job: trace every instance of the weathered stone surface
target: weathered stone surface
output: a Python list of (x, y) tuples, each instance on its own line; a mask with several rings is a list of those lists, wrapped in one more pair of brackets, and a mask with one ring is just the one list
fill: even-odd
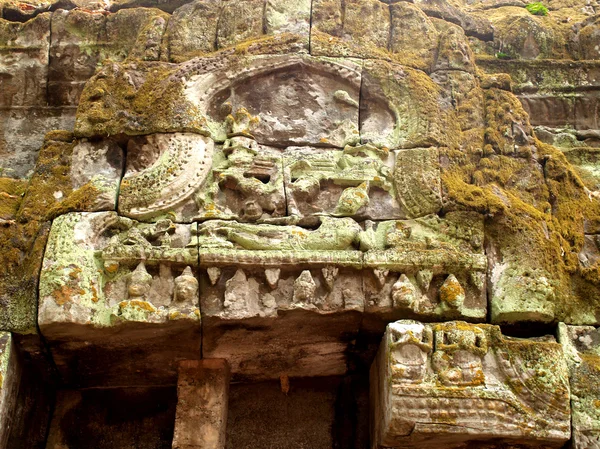
[(18, 406), (17, 398), (21, 379), (21, 366), (17, 356), (16, 350), (10, 333), (6, 332), (0, 332), (0, 447), (8, 447), (8, 441), (12, 429), (19, 425), (15, 421), (15, 413)]
[(48, 54), (50, 42), (50, 22), (51, 14), (45, 13), (25, 23), (11, 22), (0, 18), (0, 108), (46, 105), (46, 94), (48, 74)]
[[(78, 110), (75, 133), (84, 136), (106, 136), (124, 133), (131, 135), (159, 132), (193, 131), (208, 135), (219, 142), (236, 135), (252, 136), (261, 144), (302, 144), (342, 146), (358, 141), (358, 102), (360, 83), (360, 66), (350, 61), (339, 61), (298, 55), (290, 56), (270, 56), (239, 58), (223, 55), (219, 57), (192, 60), (179, 65), (148, 63), (109, 65), (97, 73), (86, 87)], [(234, 77), (232, 73), (244, 73), (243, 79)]]
[(570, 326), (560, 323), (558, 329), (558, 336), (565, 354), (570, 376), (573, 445), (574, 449), (595, 448), (600, 444), (600, 415), (598, 405), (600, 398), (600, 333), (596, 328), (589, 326)]
[[(197, 264), (197, 245), (194, 230), (191, 226), (176, 225), (166, 218), (154, 224), (138, 225), (129, 219), (119, 217), (114, 213), (64, 214), (54, 221), (47, 247), (40, 280), (39, 326), (50, 346), (57, 365), (66, 383), (86, 385), (122, 384), (123, 379), (149, 384), (170, 379), (175, 375), (177, 360), (197, 357), (200, 345), (200, 316), (198, 306), (198, 282), (191, 268)], [(96, 345), (93, 353), (84, 349), (92, 341)], [(126, 355), (132, 351), (138, 354), (134, 360), (129, 360)], [(154, 372), (150, 375), (139, 370), (142, 365)], [(79, 360), (77, 367), (72, 365), (73, 356)]]
[(423, 72), (406, 67), (381, 61), (376, 62), (368, 61), (364, 66), (361, 96), (360, 132), (362, 141), (394, 149), (450, 145), (459, 135), (456, 122), (450, 119), (449, 114), (442, 110), (440, 103), (441, 92), (439, 87)]
[(0, 328), (27, 335), (37, 333), (36, 324), (37, 290), (40, 268), (50, 225), (49, 221), (61, 214), (76, 210), (86, 211), (114, 209), (119, 176), (122, 169), (122, 154), (120, 148), (110, 143), (93, 144), (75, 141), (71, 133), (64, 131), (56, 131), (48, 134), (39, 154), (37, 166), (29, 182), (4, 177), (0, 185), (3, 202), (0, 211), (2, 220), (0, 230), (0, 244), (9, 250), (2, 254), (3, 271), (0, 275)]
[(221, 0), (198, 0), (182, 6), (174, 11), (169, 21), (164, 39), (166, 46), (162, 55), (162, 59), (174, 62), (181, 62), (199, 55), (216, 51), (217, 27), (221, 11)]
[(230, 375), (228, 363), (223, 359), (204, 359), (198, 360), (181, 361), (179, 367), (177, 396), (178, 400), (172, 449), (225, 449)]
[(434, 215), (414, 220), (367, 223), (365, 243), (369, 242), (371, 246), (365, 254), (363, 271), (367, 318), (380, 328), (377, 322), (386, 322), (408, 316), (432, 319), (464, 319), (480, 321), (485, 319), (487, 310), (486, 287), (486, 264), (483, 249), (483, 218), (477, 214), (459, 213), (448, 213), (443, 220)]
[(18, 178), (30, 177), (34, 169), (39, 150), (43, 144), (46, 133), (56, 129), (72, 129), (75, 119), (75, 110), (66, 108), (47, 108), (33, 107), (31, 108), (12, 108), (0, 110), (0, 170), (3, 176)]
[(312, 9), (311, 54), (338, 57), (369, 57), (386, 55), (388, 49), (390, 36), (391, 22), (388, 6), (377, 0), (358, 1), (314, 0)]
[(161, 39), (166, 27), (168, 16), (158, 10), (144, 9), (135, 10), (124, 10), (117, 13), (108, 15), (103, 11), (72, 10), (74, 11), (58, 10), (52, 16), (52, 37), (48, 75), (49, 103), (56, 106), (69, 105), (77, 105), (84, 85), (104, 59), (121, 61), (129, 57), (141, 60), (159, 60)]
[(256, 38), (261, 36), (263, 31), (263, 26), (264, 0), (230, 0), (223, 3), (220, 19), (220, 25), (217, 30), (217, 48), (223, 48), (235, 45), (246, 40)]
[[(406, 61), (408, 65), (428, 71), (430, 70), (433, 64), (434, 56), (438, 48), (438, 32), (432, 22), (418, 7), (411, 3), (405, 2), (399, 2), (390, 5), (390, 11), (392, 23), (392, 30), (390, 38), (390, 50), (402, 61)], [(414, 38), (419, 35), (419, 39)], [(415, 62), (410, 63), (411, 60)]]
[(476, 37), (485, 41), (490, 40), (494, 37), (494, 28), (487, 17), (469, 13), (467, 9), (458, 7), (459, 2), (450, 2), (446, 0), (435, 0), (431, 1), (423, 0), (418, 0), (414, 2), (427, 16), (434, 17), (458, 25), (464, 30), (467, 35)]
[(561, 346), (551, 338), (545, 339), (517, 339), (503, 336), (497, 326), (468, 324), (463, 322), (427, 324), (407, 320), (391, 323), (388, 327), (371, 371), (372, 448), (387, 447), (465, 447), (465, 443), (483, 444), (487, 447), (500, 447), (501, 443), (513, 443), (539, 447), (562, 447), (570, 436), (570, 415), (568, 373)]
[(439, 45), (433, 70), (458, 70), (475, 73), (474, 57), (473, 53), (466, 38), (465, 33), (462, 28), (442, 22), (436, 21), (440, 32)]
[(431, 74), (433, 81), (441, 87), (444, 107), (450, 110), (454, 110), (461, 130), (464, 135), (470, 134), (472, 139), (479, 145), (483, 146), (483, 131), (485, 126), (484, 107), (484, 95), (479, 83), (474, 75), (462, 70), (439, 70)]

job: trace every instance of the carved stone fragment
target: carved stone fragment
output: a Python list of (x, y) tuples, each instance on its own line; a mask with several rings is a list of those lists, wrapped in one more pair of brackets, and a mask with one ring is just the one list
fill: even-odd
[(314, 223), (321, 215), (342, 216), (350, 216), (356, 219), (390, 219), (407, 217), (396, 199), (396, 191), (393, 174), (394, 154), (386, 149), (381, 149), (368, 145), (346, 146), (343, 151), (289, 147), (284, 154), (285, 181), (288, 204), (288, 214), (299, 217), (303, 223)]
[(560, 322), (558, 330), (559, 340), (562, 344), (567, 364), (569, 368), (571, 395), (573, 449), (579, 449), (600, 447), (600, 393), (600, 331), (592, 326), (569, 326)]
[(570, 415), (568, 374), (561, 346), (551, 337), (543, 339), (520, 339), (503, 336), (498, 326), (469, 324), (458, 321), (435, 324), (423, 324), (416, 321), (405, 320), (389, 323), (371, 371), (372, 448), (420, 448), (499, 447), (503, 444), (515, 444), (519, 447), (562, 447), (570, 436)]
[[(167, 379), (175, 373), (174, 363), (179, 357), (192, 356), (199, 350), (200, 315), (199, 310), (199, 284), (193, 272), (198, 262), (195, 226), (175, 224), (168, 219), (160, 220), (153, 224), (140, 224), (112, 213), (75, 213), (61, 216), (55, 220), (51, 230), (40, 280), (39, 327), (50, 345), (63, 380), (68, 383), (75, 382), (88, 385), (111, 385), (123, 378), (132, 380), (141, 372), (125, 355), (127, 351), (140, 351), (136, 362), (153, 368), (156, 378)], [(104, 378), (101, 374), (104, 362), (112, 366), (111, 375)], [(91, 341), (96, 349), (91, 353), (84, 349)], [(76, 367), (69, 362), (76, 356), (81, 364)], [(128, 346), (123, 346), (123, 339), (128, 340)], [(150, 377), (142, 382), (153, 382)], [(172, 342), (168, 336), (178, 339)]]
[(477, 214), (460, 212), (450, 212), (443, 219), (436, 216), (427, 216), (419, 219), (398, 221), (367, 222), (365, 231), (360, 235), (361, 247), (365, 250), (363, 262), (363, 280), (365, 290), (367, 321), (384, 319), (382, 323), (408, 316), (451, 319), (485, 320), (487, 310), (485, 279), (487, 263), (483, 250), (483, 217)]

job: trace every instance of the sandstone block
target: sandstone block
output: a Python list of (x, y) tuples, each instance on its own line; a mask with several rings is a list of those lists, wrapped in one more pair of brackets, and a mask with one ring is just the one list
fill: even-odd
[(464, 447), (469, 443), (499, 448), (501, 444), (518, 444), (527, 447), (562, 447), (570, 436), (570, 414), (568, 373), (561, 346), (550, 337), (545, 339), (519, 339), (503, 336), (497, 326), (468, 324), (463, 322), (450, 322), (435, 324), (423, 324), (415, 321), (406, 320), (389, 323), (371, 372), (372, 448), (405, 448)]

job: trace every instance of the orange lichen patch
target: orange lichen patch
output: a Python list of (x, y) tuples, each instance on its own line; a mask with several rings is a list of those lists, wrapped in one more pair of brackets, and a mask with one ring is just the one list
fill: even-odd
[(455, 283), (450, 283), (444, 286), (444, 288), (440, 290), (440, 298), (442, 301), (452, 305), (457, 303), (461, 300), (464, 300), (464, 291), (458, 282), (453, 282)]
[(67, 285), (63, 285), (53, 291), (52, 296), (57, 305), (62, 306), (68, 302), (72, 301), (73, 296), (85, 294), (85, 291), (76, 289)]
[(91, 287), (92, 297), (92, 301), (96, 303), (99, 301), (98, 292), (95, 286), (93, 284)]

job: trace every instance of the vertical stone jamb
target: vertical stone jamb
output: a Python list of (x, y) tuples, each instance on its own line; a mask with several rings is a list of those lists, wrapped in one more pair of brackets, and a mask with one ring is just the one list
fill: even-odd
[(230, 373), (230, 367), (225, 359), (204, 359), (202, 360), (187, 360), (180, 362), (177, 393), (178, 397), (173, 444), (172, 449), (223, 449), (225, 445)]

